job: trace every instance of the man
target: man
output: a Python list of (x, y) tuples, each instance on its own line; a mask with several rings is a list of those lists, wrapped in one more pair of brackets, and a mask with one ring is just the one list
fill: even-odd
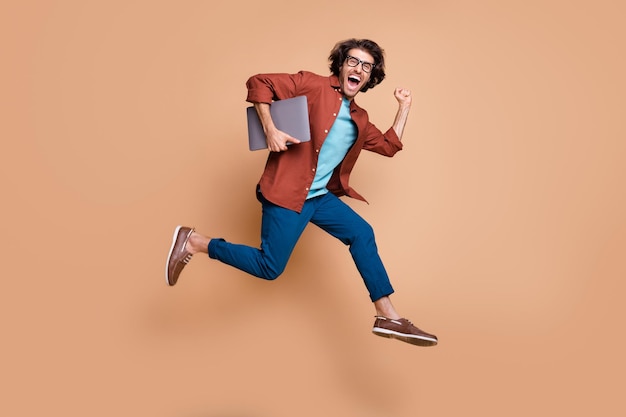
[[(358, 93), (378, 85), (385, 77), (384, 52), (375, 42), (365, 39), (349, 39), (335, 45), (329, 57), (331, 76), (323, 76), (304, 71), (294, 74), (258, 74), (247, 80), (248, 93), (247, 100), (254, 104), (266, 135), (269, 154), (266, 166), (257, 187), (257, 195), (263, 210), (260, 248), (239, 245), (201, 235), (192, 228), (178, 226), (175, 231), (166, 266), (166, 278), (169, 285), (175, 285), (182, 270), (194, 254), (201, 253), (261, 278), (271, 280), (277, 278), (283, 271), (295, 245), (309, 222), (318, 226), (347, 245), (368, 290), (376, 312), (373, 334), (393, 338), (419, 346), (437, 345), (437, 337), (419, 329), (398, 314), (388, 297), (394, 292), (379, 255), (371, 226), (338, 197), (346, 196), (365, 201), (349, 184), (349, 176), (362, 149), (391, 157), (402, 148), (401, 139), (412, 102), (410, 90), (395, 88), (394, 95), (399, 105), (392, 128), (383, 133), (370, 123), (367, 112), (358, 106), (354, 100)], [(272, 101), (303, 95), (308, 98), (311, 133), (311, 140), (303, 143), (276, 128), (269, 111)]]

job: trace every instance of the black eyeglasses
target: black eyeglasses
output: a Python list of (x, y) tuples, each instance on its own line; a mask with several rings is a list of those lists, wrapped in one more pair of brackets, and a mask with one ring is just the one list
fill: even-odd
[(370, 73), (375, 66), (375, 65), (376, 64), (363, 61), (353, 56), (347, 55), (346, 59), (346, 63), (351, 67), (355, 67), (360, 64), (364, 72), (369, 73)]

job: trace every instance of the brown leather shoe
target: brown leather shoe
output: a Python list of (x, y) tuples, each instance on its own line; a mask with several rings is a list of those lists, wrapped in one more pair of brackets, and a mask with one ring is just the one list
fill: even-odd
[(437, 344), (438, 340), (436, 336), (425, 332), (416, 327), (408, 320), (403, 318), (395, 320), (380, 316), (376, 316), (373, 329), (373, 333), (379, 336), (389, 338), (393, 338), (412, 344), (420, 346), (433, 346)]
[(168, 256), (166, 264), (166, 280), (169, 286), (175, 285), (178, 279), (180, 274), (191, 258), (192, 254), (185, 250), (186, 243), (194, 230), (193, 228), (178, 226), (174, 232), (172, 244)]

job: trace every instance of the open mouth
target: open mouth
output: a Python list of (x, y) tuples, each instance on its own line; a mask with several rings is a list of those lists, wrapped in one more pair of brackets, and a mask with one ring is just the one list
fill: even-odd
[(361, 81), (360, 77), (353, 75), (352, 75), (348, 77), (348, 82), (351, 86), (356, 87)]

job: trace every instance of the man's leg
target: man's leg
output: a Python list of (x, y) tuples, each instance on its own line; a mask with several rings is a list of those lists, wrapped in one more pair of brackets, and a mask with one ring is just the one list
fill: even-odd
[(227, 242), (223, 239), (217, 239), (202, 235), (189, 228), (180, 227), (176, 229), (173, 245), (168, 258), (168, 281), (171, 286), (175, 284), (181, 271), (195, 253), (206, 253), (211, 257), (255, 276), (269, 280), (277, 278), (284, 270), (295, 245), (309, 221), (314, 210), (307, 201), (301, 214), (275, 205), (261, 198), (263, 210), (261, 230), (261, 244), (259, 248)]
[(311, 215), (305, 204), (302, 213), (283, 208), (263, 199), (262, 204), (261, 244), (259, 248), (230, 243), (222, 239), (211, 239), (207, 247), (209, 256), (224, 263), (232, 266), (257, 277), (270, 280), (275, 279), (283, 272), (297, 242), (308, 223)]
[[(337, 197), (329, 193), (320, 198), (320, 203), (313, 217), (311, 218), (311, 222), (338, 239), (348, 246), (356, 266), (363, 279), (372, 301), (375, 302), (383, 297), (387, 297), (394, 292), (387, 273), (379, 256), (372, 227), (359, 215), (346, 204)], [(390, 302), (381, 301), (378, 305), (386, 314), (397, 315)]]
[(376, 311), (376, 315), (386, 317), (392, 319), (398, 319), (402, 317), (398, 314), (390, 300), (389, 296), (383, 296), (373, 302)]
[(384, 337), (394, 338), (409, 343), (422, 346), (432, 346), (438, 343), (437, 337), (427, 333), (414, 326), (409, 320), (403, 318), (397, 313), (388, 296), (393, 292), (387, 273), (379, 256), (372, 227), (346, 204), (332, 194), (327, 194), (322, 199), (310, 221), (351, 247), (350, 252), (368, 290), (376, 311), (376, 316), (373, 330), (374, 334)]

